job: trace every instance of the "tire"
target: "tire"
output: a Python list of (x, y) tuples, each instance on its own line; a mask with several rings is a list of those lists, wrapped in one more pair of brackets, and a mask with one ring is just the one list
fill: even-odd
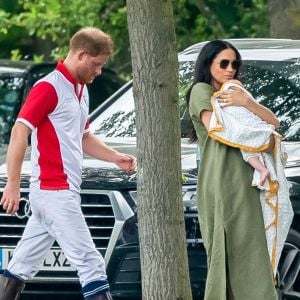
[(280, 300), (300, 300), (300, 233), (292, 229), (291, 229), (288, 236), (286, 241), (284, 247), (279, 263), (278, 268), (277, 284), (278, 298)]

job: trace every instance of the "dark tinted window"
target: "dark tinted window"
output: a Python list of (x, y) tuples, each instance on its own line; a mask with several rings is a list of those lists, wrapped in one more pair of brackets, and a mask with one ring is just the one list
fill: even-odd
[(24, 80), (22, 77), (12, 76), (8, 76), (4, 74), (0, 74), (0, 144), (7, 143), (9, 139), (11, 127), (15, 120), (15, 114), (16, 106), (21, 106), (22, 98), (24, 90)]
[(241, 77), (246, 87), (258, 101), (273, 111), (279, 119), (281, 124), (279, 131), (285, 138), (285, 140), (294, 141), (300, 141), (300, 89), (300, 78), (299, 67), (300, 63), (299, 59), (294, 61), (276, 61), (272, 62), (268, 61), (251, 62), (251, 64), (246, 62)]
[(110, 137), (135, 137), (136, 133), (135, 113), (134, 102), (132, 91), (132, 87), (114, 102), (91, 123), (90, 127), (92, 131), (96, 134), (103, 136)]
[(93, 83), (87, 85), (89, 93), (90, 103), (90, 112), (92, 112), (103, 102), (117, 90), (123, 85), (126, 81), (122, 79), (113, 71), (109, 69), (103, 69), (101, 75), (96, 77), (93, 82)]

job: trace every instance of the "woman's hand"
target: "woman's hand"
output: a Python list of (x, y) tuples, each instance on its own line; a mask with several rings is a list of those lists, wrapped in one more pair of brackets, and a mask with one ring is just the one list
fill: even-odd
[(252, 101), (248, 95), (242, 90), (241, 89), (232, 87), (230, 90), (224, 91), (221, 92), (218, 97), (218, 100), (222, 107), (231, 106), (243, 106), (247, 107), (248, 106), (250, 101)]

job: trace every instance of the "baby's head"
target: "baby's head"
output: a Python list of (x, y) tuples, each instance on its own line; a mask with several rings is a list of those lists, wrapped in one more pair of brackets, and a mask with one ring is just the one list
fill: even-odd
[(225, 83), (233, 83), (241, 86), (242, 87), (244, 86), (242, 84), (239, 80), (233, 79), (230, 80)]

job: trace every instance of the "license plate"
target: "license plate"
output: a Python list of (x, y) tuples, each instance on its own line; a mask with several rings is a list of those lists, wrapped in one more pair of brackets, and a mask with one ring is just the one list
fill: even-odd
[[(42, 265), (40, 266), (40, 270), (47, 271), (74, 271), (75, 269), (69, 262), (66, 258), (61, 250), (57, 249), (51, 249), (47, 254), (44, 260)], [(8, 264), (12, 257), (13, 253), (13, 249), (11, 248), (0, 248), (0, 269), (4, 270), (5, 269), (7, 268)]]

